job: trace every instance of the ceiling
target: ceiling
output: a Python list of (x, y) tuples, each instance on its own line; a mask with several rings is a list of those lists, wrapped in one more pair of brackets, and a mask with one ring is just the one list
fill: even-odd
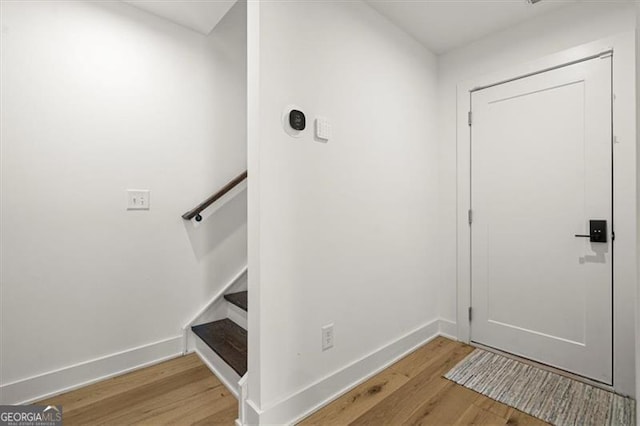
[(203, 34), (208, 35), (234, 4), (237, 0), (200, 0), (196, 1), (174, 0), (121, 0), (138, 8), (159, 16)]
[(577, 0), (543, 0), (536, 4), (530, 4), (524, 0), (421, 0), (366, 0), (370, 5), (413, 36), (422, 43), (434, 53), (441, 54), (462, 46), (493, 32), (500, 31), (536, 16), (561, 7)]

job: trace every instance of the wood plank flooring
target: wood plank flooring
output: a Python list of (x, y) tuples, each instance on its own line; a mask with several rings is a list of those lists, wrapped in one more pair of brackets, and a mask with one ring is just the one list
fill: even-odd
[(454, 383), (441, 376), (472, 351), (473, 347), (439, 337), (424, 346), (318, 411), (302, 421), (300, 425), (484, 425), (529, 425), (533, 426), (546, 425), (544, 422)]
[[(302, 421), (301, 425), (365, 425), (369, 426), (404, 425), (525, 425), (538, 426), (546, 424), (541, 421), (444, 379), (442, 375), (474, 349), (469, 346), (439, 337), (417, 350)], [(233, 425), (238, 413), (237, 401), (199, 359), (196, 355), (191, 354), (42, 401), (38, 404), (63, 405), (63, 421), (66, 426), (75, 425)]]
[(166, 425), (170, 424), (183, 425), (233, 425), (238, 415), (238, 404), (235, 398), (210, 371), (194, 353), (127, 374), (84, 387), (40, 402), (38, 404), (63, 406), (63, 421), (65, 426), (76, 425)]

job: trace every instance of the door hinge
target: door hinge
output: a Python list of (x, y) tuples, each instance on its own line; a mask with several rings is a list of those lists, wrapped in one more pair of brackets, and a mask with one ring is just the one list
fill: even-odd
[(471, 323), (472, 317), (472, 307), (469, 307), (468, 310), (468, 318)]
[(615, 239), (615, 233), (616, 232), (612, 231), (612, 241), (616, 240)]
[(469, 209), (468, 212), (468, 221), (469, 225), (471, 225), (473, 220), (473, 214), (471, 209)]
[(471, 126), (472, 124), (472, 111), (469, 111), (468, 114), (468, 125)]

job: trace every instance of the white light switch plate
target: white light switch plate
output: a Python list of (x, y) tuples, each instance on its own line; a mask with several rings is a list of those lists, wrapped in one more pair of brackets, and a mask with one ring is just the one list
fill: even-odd
[(128, 201), (127, 202), (127, 210), (149, 210), (150, 206), (150, 190), (140, 190), (128, 189), (127, 192)]
[(315, 137), (324, 141), (328, 141), (331, 137), (331, 129), (332, 131), (331, 125), (327, 119), (323, 117), (318, 117), (315, 121)]

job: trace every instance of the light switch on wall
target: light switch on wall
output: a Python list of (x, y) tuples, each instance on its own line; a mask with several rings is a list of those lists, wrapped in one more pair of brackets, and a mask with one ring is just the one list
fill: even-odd
[(331, 137), (331, 125), (327, 119), (323, 117), (318, 117), (315, 121), (315, 134), (316, 138), (324, 141), (328, 141)]
[(140, 190), (128, 189), (127, 192), (128, 199), (127, 206), (127, 210), (149, 210), (150, 206), (150, 190)]

